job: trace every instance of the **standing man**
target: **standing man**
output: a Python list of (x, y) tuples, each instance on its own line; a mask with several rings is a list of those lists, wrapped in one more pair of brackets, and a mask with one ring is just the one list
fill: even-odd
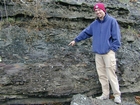
[(114, 99), (115, 104), (116, 103), (121, 103), (121, 93), (119, 89), (119, 85), (118, 81), (117, 76), (115, 73), (116, 69), (116, 62), (115, 53), (119, 48), (121, 44), (120, 39), (121, 38), (120, 33), (120, 29), (118, 24), (115, 18), (112, 17), (107, 14), (105, 7), (103, 3), (98, 3), (94, 5), (94, 8), (93, 8), (97, 17), (98, 18), (94, 21), (79, 34), (74, 40), (69, 43), (69, 45), (73, 46), (78, 42), (86, 39), (92, 37), (92, 50), (95, 54), (95, 59), (97, 72), (99, 77), (99, 80), (101, 84), (102, 90), (102, 95), (95, 98), (102, 100), (109, 99), (110, 90), (109, 89), (109, 82), (113, 91)]

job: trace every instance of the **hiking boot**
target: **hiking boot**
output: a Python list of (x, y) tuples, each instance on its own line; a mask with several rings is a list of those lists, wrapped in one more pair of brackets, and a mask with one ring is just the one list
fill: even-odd
[(121, 97), (119, 96), (115, 96), (114, 102), (118, 104), (122, 103), (121, 102)]
[(98, 97), (96, 97), (96, 99), (103, 100), (109, 99), (109, 96), (102, 95)]

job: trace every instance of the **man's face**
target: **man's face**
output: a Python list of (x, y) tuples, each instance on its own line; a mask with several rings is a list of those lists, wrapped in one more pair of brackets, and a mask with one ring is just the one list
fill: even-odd
[(105, 14), (106, 13), (102, 10), (98, 8), (96, 10), (95, 8), (95, 13), (98, 18), (102, 20), (104, 18)]

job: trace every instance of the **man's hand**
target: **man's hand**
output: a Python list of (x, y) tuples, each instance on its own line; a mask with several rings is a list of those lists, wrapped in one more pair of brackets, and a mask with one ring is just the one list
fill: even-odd
[(69, 45), (74, 46), (76, 42), (75, 41), (71, 41), (69, 44)]

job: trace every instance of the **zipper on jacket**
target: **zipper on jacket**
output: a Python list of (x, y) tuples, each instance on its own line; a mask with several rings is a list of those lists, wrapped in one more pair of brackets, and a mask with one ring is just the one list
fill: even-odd
[[(102, 21), (100, 21), (100, 35), (102, 41)], [(100, 49), (102, 49), (102, 44), (100, 44)], [(102, 43), (101, 41), (100, 43)]]

